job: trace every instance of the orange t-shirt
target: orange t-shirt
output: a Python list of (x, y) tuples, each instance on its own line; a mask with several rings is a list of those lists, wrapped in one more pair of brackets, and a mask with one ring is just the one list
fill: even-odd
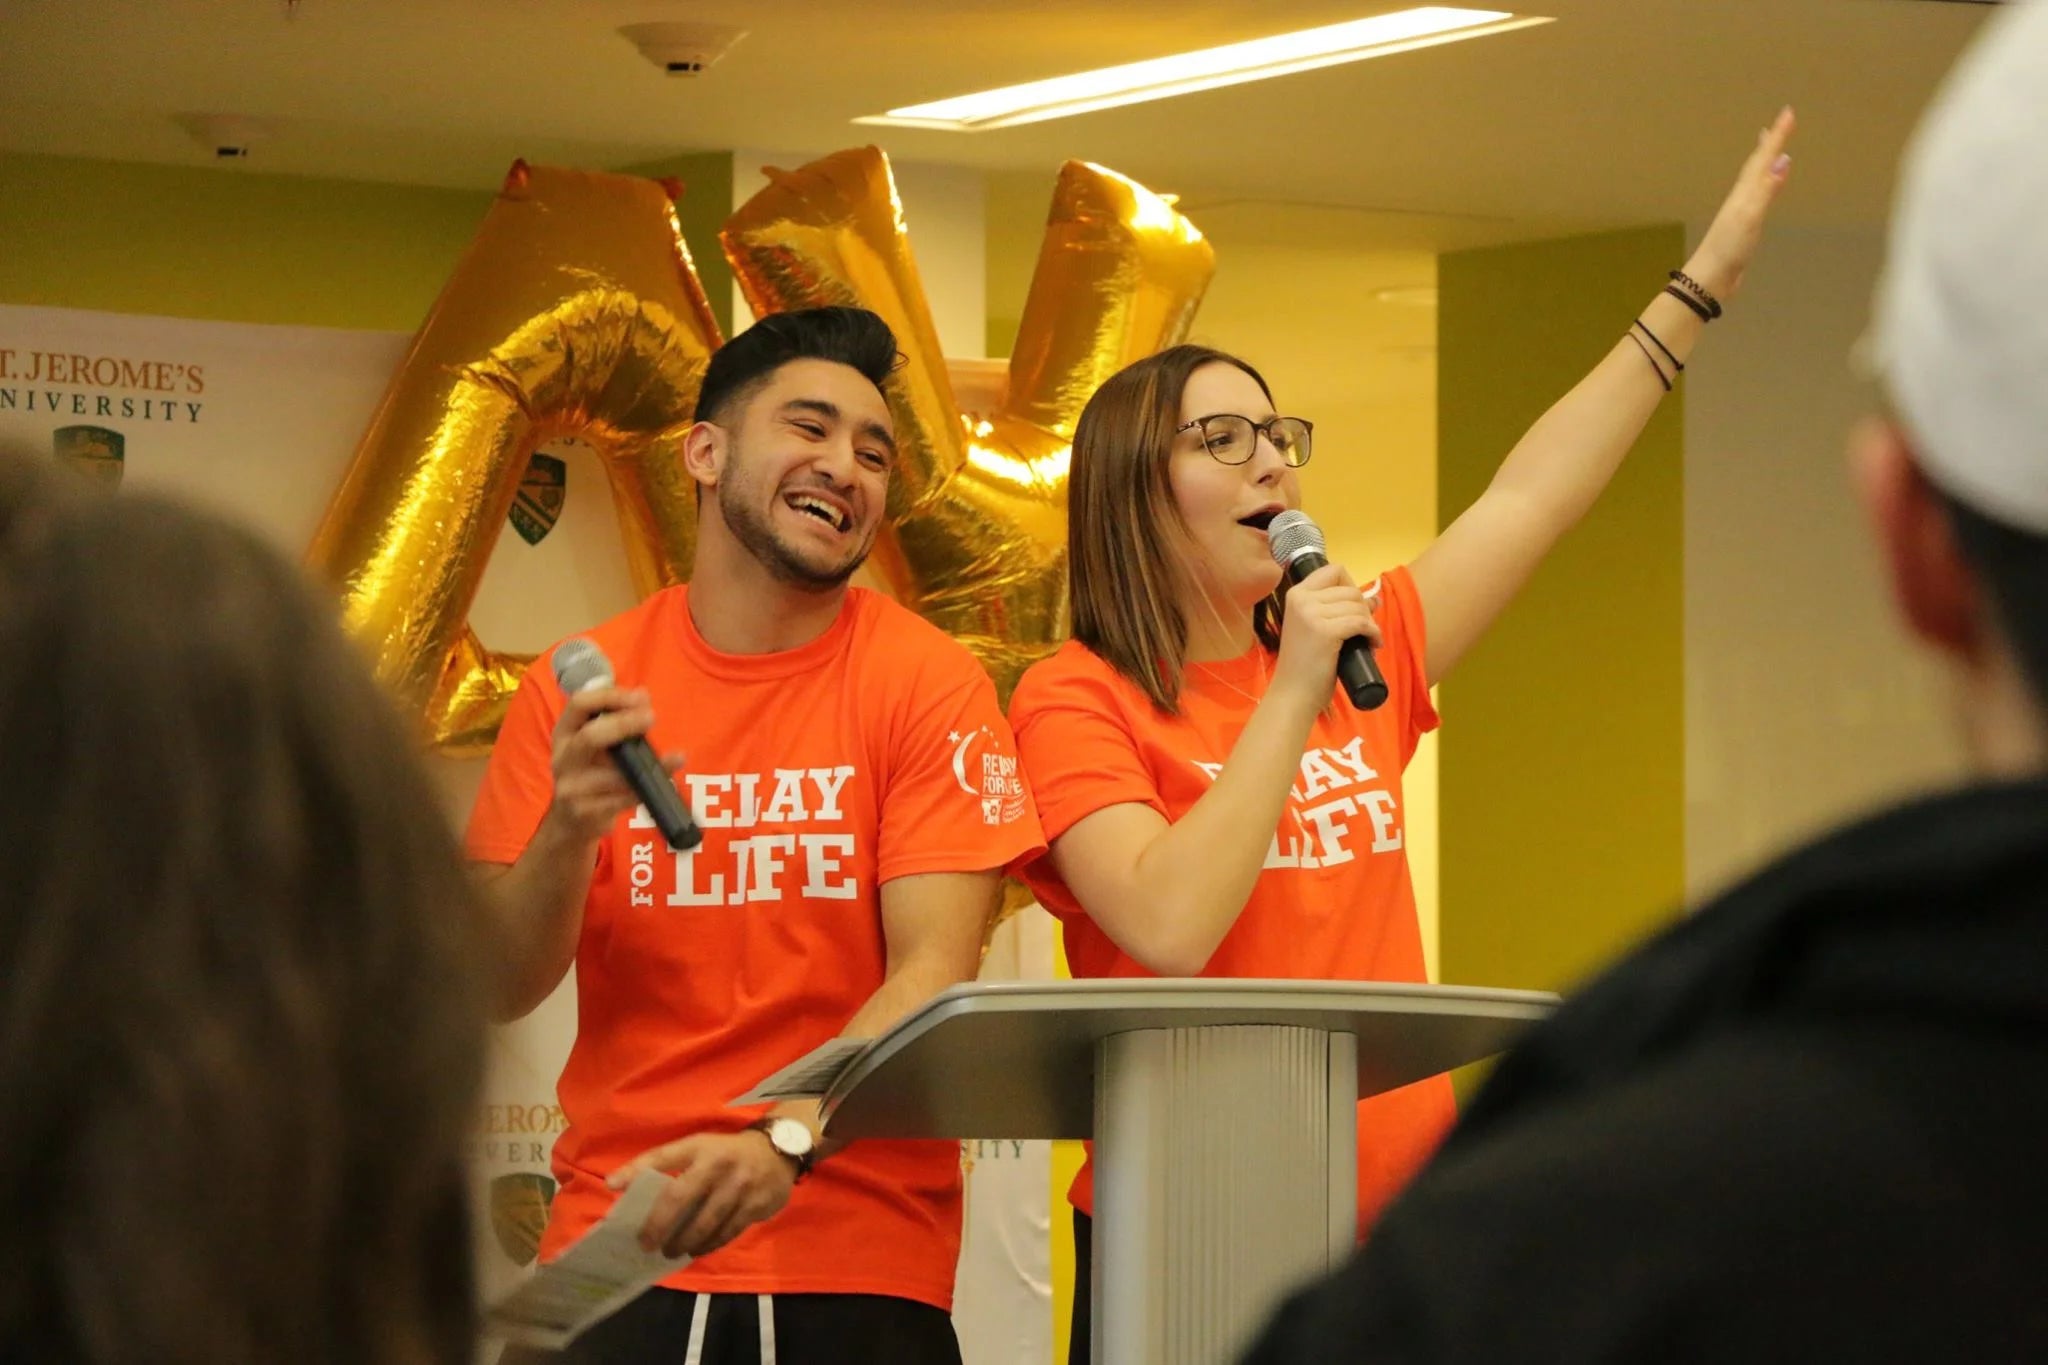
[[(556, 1256), (612, 1205), (605, 1176), (646, 1149), (698, 1131), (740, 1131), (763, 1111), (727, 1105), (765, 1076), (838, 1034), (884, 980), (886, 956), (878, 890), (891, 879), (912, 874), (1003, 869), (1042, 850), (1042, 837), (993, 685), (978, 663), (950, 637), (887, 598), (855, 587), (826, 633), (796, 650), (746, 657), (715, 652), (694, 629), (684, 587), (674, 587), (587, 633), (611, 660), (622, 685), (646, 688), (657, 717), (649, 743), (688, 755), (681, 786), (705, 834), (691, 854), (672, 852), (640, 810), (621, 817), (599, 848), (577, 949), (578, 1032), (558, 1087), (567, 1123), (552, 1152), (559, 1187), (541, 1249)], [(961, 1187), (957, 1142), (861, 1141), (819, 1164), (780, 1214), (663, 1282), (676, 1289), (720, 1293), (859, 1293), (902, 1297), (949, 1309), (959, 1248)], [(466, 853), (479, 862), (514, 863), (522, 853), (551, 801), (551, 733), (564, 701), (546, 656), (527, 672), (502, 728), (468, 826)]]
[[(1426, 975), (1405, 841), (1401, 776), (1422, 734), (1438, 724), (1425, 681), (1423, 611), (1404, 568), (1384, 574), (1376, 616), (1385, 636), (1376, 658), (1389, 686), (1389, 699), (1375, 711), (1358, 711), (1340, 692), (1310, 733), (1285, 813), (1248, 902), (1200, 975), (1218, 977), (1423, 982)], [(1023, 675), (1009, 711), (1047, 837), (1055, 840), (1084, 817), (1118, 803), (1143, 803), (1175, 822), (1206, 792), (1254, 711), (1273, 664), (1261, 646), (1234, 660), (1188, 667), (1178, 716), (1160, 714), (1143, 691), (1080, 643), (1071, 641)], [(1437, 1077), (1359, 1103), (1360, 1232), (1426, 1159), (1454, 1116), (1449, 1078)], [(1025, 868), (1024, 879), (1062, 924), (1069, 963), (1076, 977), (1141, 977), (1155, 974), (1121, 951), (1084, 911), (1045, 857)], [(1069, 1196), (1079, 1209), (1093, 1212), (1092, 1163), (1084, 1166)]]

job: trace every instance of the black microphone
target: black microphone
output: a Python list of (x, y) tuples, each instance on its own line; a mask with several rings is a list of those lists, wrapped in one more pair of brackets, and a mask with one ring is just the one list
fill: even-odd
[[(1324, 534), (1304, 512), (1285, 509), (1274, 516), (1267, 527), (1270, 555), (1280, 564), (1291, 583), (1297, 583), (1328, 564)], [(1389, 690), (1375, 662), (1370, 641), (1362, 636), (1351, 636), (1339, 646), (1336, 673), (1354, 707), (1363, 710), (1374, 710), (1387, 700)]]
[[(702, 842), (702, 833), (670, 776), (644, 736), (635, 735), (611, 746), (608, 752), (670, 846), (680, 853), (692, 850)], [(566, 695), (615, 684), (610, 661), (592, 641), (577, 637), (560, 645), (553, 653), (552, 664), (557, 681)]]

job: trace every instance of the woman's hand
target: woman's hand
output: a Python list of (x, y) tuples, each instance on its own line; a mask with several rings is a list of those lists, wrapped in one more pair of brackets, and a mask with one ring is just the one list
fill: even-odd
[(1734, 297), (1760, 241), (1767, 215), (1791, 171), (1791, 158), (1786, 149), (1796, 129), (1796, 116), (1789, 106), (1760, 135), (1759, 140), (1684, 271), (1724, 305)]

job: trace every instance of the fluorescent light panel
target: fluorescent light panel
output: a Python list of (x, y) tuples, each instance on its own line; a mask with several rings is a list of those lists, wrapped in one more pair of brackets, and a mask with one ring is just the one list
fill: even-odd
[(860, 123), (970, 131), (1019, 125), (1273, 77), (1553, 22), (1549, 17), (1516, 15), (1499, 11), (1427, 6), (1306, 30), (1017, 85), (891, 110), (887, 114), (856, 119)]

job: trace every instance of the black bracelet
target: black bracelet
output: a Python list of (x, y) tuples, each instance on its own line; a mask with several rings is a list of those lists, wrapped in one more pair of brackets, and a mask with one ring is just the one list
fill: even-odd
[(1674, 368), (1675, 372), (1682, 373), (1686, 367), (1639, 317), (1631, 324), (1635, 328), (1639, 328), (1664, 356)]
[(1671, 392), (1673, 388), (1672, 380), (1667, 376), (1650, 351), (1636, 336), (1633, 329), (1625, 334), (1641, 351), (1657, 376), (1665, 392)]
[(1665, 286), (1662, 292), (1677, 299), (1698, 316), (1702, 322), (1710, 322), (1714, 320), (1711, 312), (1702, 304), (1692, 296), (1674, 284)]
[(1668, 277), (1705, 309), (1702, 316), (1708, 320), (1718, 319), (1724, 311), (1718, 300), (1699, 283), (1680, 270), (1673, 270)]

